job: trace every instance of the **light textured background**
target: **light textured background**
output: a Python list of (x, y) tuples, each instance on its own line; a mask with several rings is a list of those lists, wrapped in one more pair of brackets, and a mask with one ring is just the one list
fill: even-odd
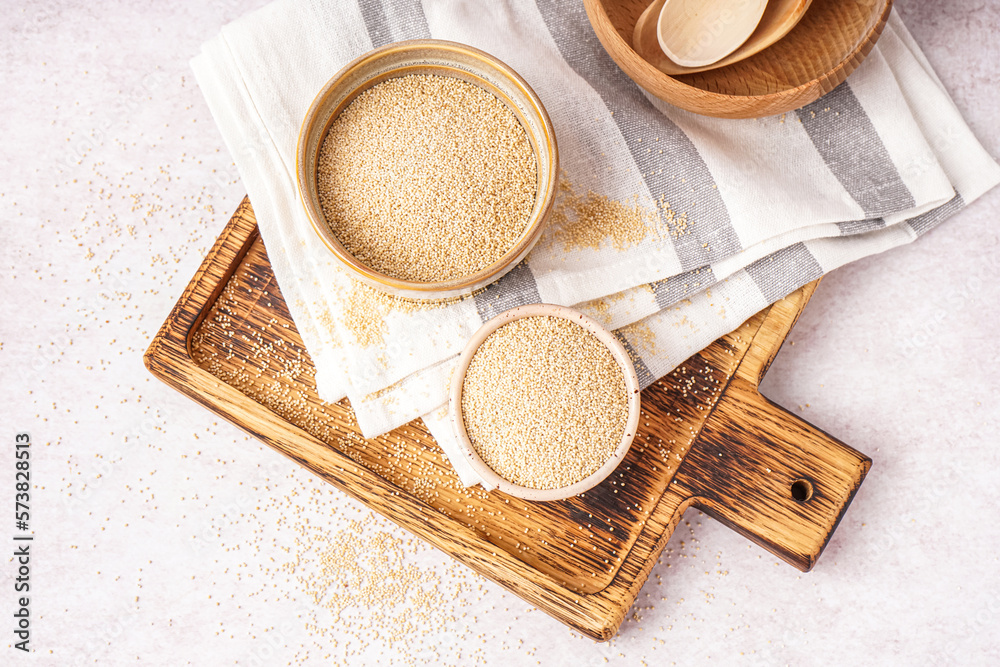
[[(36, 659), (46, 664), (282, 664), (287, 663), (610, 664), (998, 664), (1000, 657), (1000, 511), (996, 495), (1000, 466), (1000, 354), (995, 331), (1000, 318), (1000, 192), (995, 190), (918, 243), (843, 268), (826, 278), (764, 382), (768, 396), (875, 458), (874, 467), (814, 572), (803, 575), (696, 511), (685, 517), (617, 638), (603, 645), (581, 637), (367, 511), (146, 374), (140, 355), (244, 193), (186, 62), (224, 24), (263, 3), (255, 2), (82, 2), (18, 4), (0, 14), (3, 140), (0, 150), (0, 279), (6, 302), (0, 328), (0, 505), (13, 506), (13, 435), (28, 430), (33, 436), (33, 657), (14, 652), (8, 619), (0, 665)], [(899, 10), (988, 152), (1000, 155), (1000, 4), (899, 0)], [(14, 612), (13, 562), (4, 562), (0, 615)], [(8, 514), (0, 538), (9, 545), (14, 521)]]

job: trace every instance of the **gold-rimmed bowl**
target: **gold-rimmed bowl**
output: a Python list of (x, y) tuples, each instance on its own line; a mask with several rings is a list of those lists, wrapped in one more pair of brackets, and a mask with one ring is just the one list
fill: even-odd
[[(539, 98), (526, 82), (509, 66), (487, 53), (463, 44), (440, 40), (411, 40), (388, 45), (365, 54), (347, 65), (330, 80), (318, 94), (306, 114), (298, 139), (296, 173), (300, 198), (312, 225), (319, 238), (349, 275), (375, 288), (399, 297), (421, 300), (442, 300), (466, 295), (497, 280), (519, 263), (537, 242), (552, 209), (558, 172), (558, 150), (552, 123)], [(391, 78), (418, 74), (456, 77), (491, 92), (514, 113), (525, 130), (536, 159), (537, 175), (535, 200), (524, 230), (514, 245), (496, 262), (474, 274), (439, 282), (425, 282), (405, 280), (383, 274), (362, 263), (346, 249), (330, 228), (320, 205), (317, 182), (318, 157), (323, 140), (336, 117), (361, 93)]]

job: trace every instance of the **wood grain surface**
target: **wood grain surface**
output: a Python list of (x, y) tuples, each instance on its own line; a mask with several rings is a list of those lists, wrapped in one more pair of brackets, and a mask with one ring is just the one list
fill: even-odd
[(846, 80), (870, 52), (881, 33), (891, 10), (892, 0), (813, 0), (798, 24), (780, 40), (756, 54), (727, 66), (702, 72), (675, 76), (668, 75), (636, 53), (632, 45), (635, 25), (651, 0), (584, 0), (586, 11), (596, 35), (609, 55), (628, 76), (648, 92), (676, 106), (700, 114), (728, 118), (760, 117), (794, 110), (814, 101)]
[(600, 641), (613, 636), (685, 510), (695, 504), (803, 571), (813, 566), (870, 466), (870, 459), (762, 398), (756, 386), (815, 288), (813, 283), (755, 316), (643, 392), (639, 432), (625, 461), (605, 482), (582, 495), (562, 501), (539, 504), (463, 486), (419, 419), (379, 438), (363, 439), (348, 403), (326, 404), (315, 394), (315, 371), (278, 289), (248, 200), (243, 201), (143, 357), (153, 374), (401, 526), (577, 630)]

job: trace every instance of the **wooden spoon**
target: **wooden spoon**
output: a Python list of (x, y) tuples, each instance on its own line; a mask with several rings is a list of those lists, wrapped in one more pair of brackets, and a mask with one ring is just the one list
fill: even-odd
[[(661, 46), (658, 29), (666, 0), (654, 0), (640, 16), (636, 24), (633, 35), (633, 47), (638, 55), (658, 69), (669, 75), (681, 75), (723, 67), (747, 58), (770, 46), (783, 37), (798, 23), (810, 5), (811, 0), (769, 0), (753, 32), (745, 41), (729, 54), (714, 62), (697, 66), (684, 66), (670, 59)], [(668, 0), (672, 4), (680, 2), (680, 0)]]

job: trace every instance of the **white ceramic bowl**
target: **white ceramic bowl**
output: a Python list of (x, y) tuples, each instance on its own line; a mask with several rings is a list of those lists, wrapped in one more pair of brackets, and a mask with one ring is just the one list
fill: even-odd
[[(467, 295), (497, 280), (520, 262), (537, 242), (553, 206), (558, 172), (558, 150), (552, 123), (539, 98), (523, 79), (511, 68), (489, 54), (465, 45), (441, 40), (413, 40), (391, 44), (367, 53), (344, 67), (320, 91), (308, 110), (298, 138), (296, 173), (300, 198), (318, 238), (351, 276), (375, 288), (400, 297), (419, 300), (441, 300)], [(458, 78), (491, 92), (515, 114), (524, 128), (535, 155), (537, 168), (536, 198), (524, 230), (516, 243), (495, 263), (474, 274), (440, 282), (423, 282), (398, 279), (375, 271), (355, 258), (331, 231), (319, 202), (316, 174), (320, 148), (330, 126), (338, 115), (361, 93), (388, 79), (414, 74), (431, 74)]]
[[(532, 501), (551, 501), (572, 497), (596, 486), (613, 472), (625, 457), (635, 436), (640, 416), (640, 387), (633, 363), (623, 345), (613, 334), (591, 318), (573, 309), (550, 304), (532, 304), (507, 310), (487, 322), (472, 336), (462, 354), (452, 380), (450, 395), (450, 407), (453, 426), (462, 455), (478, 475), (487, 490), (497, 489), (507, 494)], [(500, 327), (514, 320), (534, 316), (553, 316), (565, 318), (583, 327), (607, 347), (623, 371), (628, 398), (628, 417), (622, 438), (611, 457), (596, 471), (589, 476), (569, 486), (552, 489), (535, 489), (515, 484), (499, 475), (485, 463), (475, 450), (468, 436), (462, 412), (462, 395), (465, 376), (473, 357), (485, 339)]]

